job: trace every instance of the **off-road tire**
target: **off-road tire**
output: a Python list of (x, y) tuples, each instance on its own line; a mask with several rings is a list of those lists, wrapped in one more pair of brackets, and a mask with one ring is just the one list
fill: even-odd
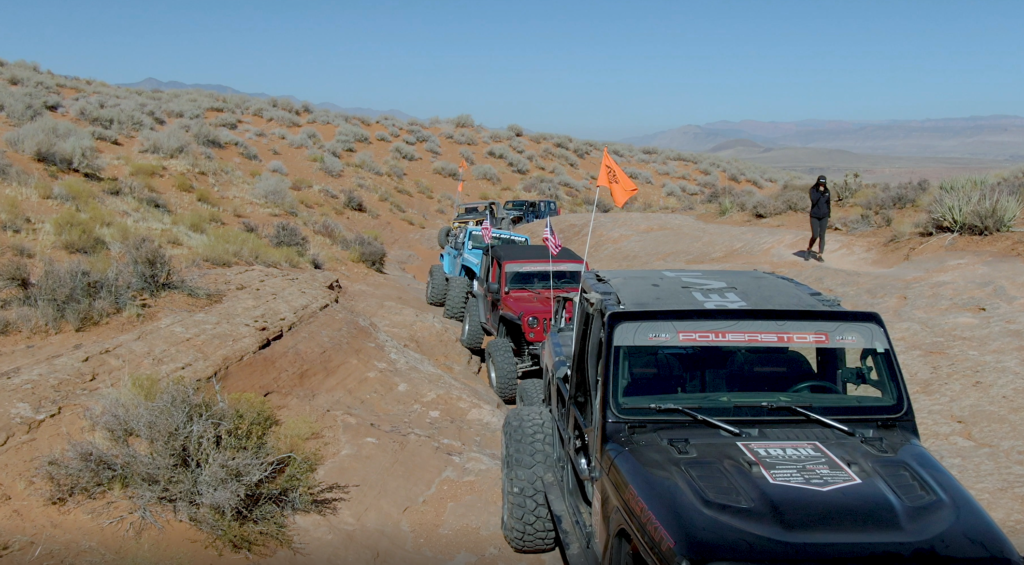
[(438, 244), (441, 249), (443, 249), (447, 246), (449, 235), (451, 231), (451, 226), (445, 226), (439, 229), (438, 236)]
[(517, 365), (511, 341), (504, 338), (496, 338), (487, 344), (485, 351), (485, 363), (489, 381), (495, 393), (506, 404), (512, 404), (516, 400), (518, 385)]
[(467, 299), (470, 289), (470, 282), (468, 278), (454, 276), (449, 278), (448, 285), (443, 314), (445, 318), (461, 321), (463, 320)]
[(516, 404), (518, 407), (527, 406), (544, 406), (544, 384), (542, 379), (532, 378), (519, 381), (517, 389)]
[(447, 277), (441, 265), (433, 265), (430, 267), (426, 289), (426, 302), (432, 306), (444, 306), (448, 288), (448, 284)]
[(460, 337), (460, 343), (467, 349), (473, 351), (481, 349), (485, 335), (480, 320), (479, 309), (476, 297), (470, 296), (467, 301), (465, 307), (462, 331)]
[(543, 475), (554, 468), (553, 447), (553, 425), (551, 415), (545, 407), (515, 407), (506, 416), (503, 427), (502, 480), (502, 532), (507, 542), (514, 551), (524, 553), (537, 553), (550, 551), (556, 548), (556, 528), (548, 505), (543, 482)]

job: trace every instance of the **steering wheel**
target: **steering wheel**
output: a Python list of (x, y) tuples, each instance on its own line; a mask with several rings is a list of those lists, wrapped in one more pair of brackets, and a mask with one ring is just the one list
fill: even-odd
[(808, 389), (814, 386), (821, 386), (829, 389), (838, 394), (843, 394), (843, 391), (836, 385), (830, 382), (817, 380), (808, 380), (800, 383), (788, 389), (786, 392), (791, 393), (800, 392), (804, 389)]

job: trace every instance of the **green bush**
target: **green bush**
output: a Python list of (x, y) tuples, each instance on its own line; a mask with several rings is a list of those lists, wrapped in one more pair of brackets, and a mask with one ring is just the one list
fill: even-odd
[(265, 399), (254, 394), (235, 394), (225, 398), (205, 392), (198, 384), (179, 379), (161, 382), (154, 377), (131, 377), (118, 391), (107, 393), (96, 408), (85, 412), (86, 420), (95, 433), (94, 438), (71, 441), (67, 447), (44, 458), (38, 472), (49, 487), (48, 499), (59, 506), (77, 500), (108, 497), (129, 504), (130, 530), (158, 524), (159, 516), (172, 515), (203, 532), (215, 548), (256, 557), (268, 557), (277, 548), (291, 548), (295, 542), (288, 528), (294, 514), (333, 515), (347, 490), (346, 485), (321, 483), (315, 476), (321, 457), (306, 444), (316, 429), (307, 421), (283, 424)]

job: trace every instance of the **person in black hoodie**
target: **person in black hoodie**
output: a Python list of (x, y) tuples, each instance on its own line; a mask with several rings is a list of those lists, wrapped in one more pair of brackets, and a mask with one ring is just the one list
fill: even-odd
[(815, 258), (820, 262), (824, 262), (823, 256), (825, 245), (825, 237), (831, 210), (830, 193), (825, 175), (820, 175), (814, 185), (810, 188), (809, 193), (811, 205), (810, 211), (811, 237), (804, 256), (804, 260), (809, 260), (813, 254), (812, 248), (815, 242), (818, 241), (818, 252)]

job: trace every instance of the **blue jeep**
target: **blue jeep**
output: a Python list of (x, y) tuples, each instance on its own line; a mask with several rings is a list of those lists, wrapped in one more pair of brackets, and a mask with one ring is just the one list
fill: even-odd
[[(444, 306), (444, 317), (462, 321), (467, 299), (472, 283), (479, 271), (484, 251), (489, 245), (483, 241), (483, 235), (479, 226), (468, 226), (458, 230), (450, 245), (446, 246), (440, 255), (441, 263), (431, 266), (426, 287), (426, 302), (434, 306)], [(490, 246), (507, 245), (530, 245), (530, 237), (505, 230), (492, 230)]]

